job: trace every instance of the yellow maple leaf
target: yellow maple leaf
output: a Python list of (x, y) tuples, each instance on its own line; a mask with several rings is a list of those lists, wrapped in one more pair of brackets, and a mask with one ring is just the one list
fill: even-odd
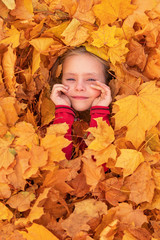
[(27, 228), (27, 232), (23, 231), (19, 231), (19, 233), (21, 233), (25, 239), (30, 240), (40, 239), (51, 240), (57, 240), (59, 239), (55, 236), (48, 230), (43, 226), (35, 223), (34, 223), (29, 227)]
[(78, 20), (74, 18), (67, 27), (61, 35), (62, 39), (63, 42), (67, 45), (72, 46), (76, 46), (81, 44), (85, 42), (89, 36), (88, 31), (88, 29), (82, 26), (81, 25), (80, 21), (78, 21)]
[(13, 216), (13, 214), (4, 204), (0, 202), (0, 220), (6, 220), (10, 221), (10, 220)]
[(107, 126), (109, 125), (104, 121), (103, 122), (102, 118), (97, 118), (96, 120), (98, 125), (96, 129), (96, 127), (91, 127), (86, 130), (91, 133), (96, 138), (89, 144), (88, 148), (97, 151), (101, 150), (109, 146), (114, 140), (114, 131), (111, 126)]
[(123, 39), (122, 40), (118, 40), (120, 41), (115, 45), (114, 46), (109, 48), (108, 51), (108, 56), (112, 64), (114, 65), (117, 63), (115, 62), (121, 63), (125, 61), (126, 54), (129, 50), (126, 46), (126, 45), (128, 42), (127, 40)]
[(126, 134), (126, 138), (127, 140), (132, 142), (137, 149), (140, 145), (145, 139), (145, 131), (152, 128), (154, 126), (160, 121), (160, 111), (156, 111), (159, 109), (160, 105), (160, 88), (156, 87), (156, 82), (154, 81), (153, 81), (142, 84), (139, 90), (139, 91), (138, 95), (131, 95), (119, 100), (114, 103), (119, 106), (119, 111), (115, 114), (114, 119), (115, 117), (115, 130), (119, 129), (124, 126), (127, 126), (128, 130)]
[(118, 167), (123, 168), (123, 176), (125, 177), (133, 173), (139, 165), (140, 163), (144, 161), (144, 157), (143, 157), (142, 153), (132, 149), (121, 149), (120, 152), (121, 150), (121, 154), (117, 159), (117, 161), (115, 167)]
[(12, 24), (10, 29), (8, 28), (6, 28), (6, 36), (8, 36), (4, 39), (0, 41), (0, 45), (1, 43), (9, 45), (12, 44), (12, 47), (15, 48), (19, 46), (20, 42), (19, 43), (20, 35), (20, 31), (18, 31)]
[(64, 159), (65, 159), (65, 155), (62, 149), (66, 147), (70, 144), (70, 141), (68, 139), (64, 138), (65, 133), (66, 134), (68, 127), (69, 126), (65, 123), (61, 123), (63, 124), (58, 124), (52, 125), (47, 129), (47, 133), (45, 137), (41, 139), (41, 146), (42, 146), (47, 150), (48, 150), (49, 157), (49, 161), (51, 162), (55, 161), (59, 161), (58, 162)]
[(116, 26), (113, 26), (111, 27), (106, 24), (107, 25), (102, 26), (101, 25), (97, 31), (93, 31), (91, 35), (93, 39), (92, 45), (93, 45), (100, 48), (100, 47), (104, 47), (102, 46), (106, 45), (109, 47), (112, 47), (118, 43), (118, 39), (115, 38), (116, 28)]
[(43, 54), (46, 54), (47, 53), (49, 48), (54, 42), (53, 38), (46, 38), (41, 37), (33, 39), (30, 41), (29, 42), (36, 50), (37, 51)]
[[(93, 7), (93, 10), (95, 14), (100, 20), (102, 25), (105, 24), (113, 23), (117, 18), (121, 19), (125, 19), (128, 15), (132, 14), (132, 13), (136, 8), (136, 6), (131, 4), (130, 2), (131, 2), (130, 0), (126, 0), (125, 2), (122, 0), (102, 0), (101, 3), (98, 4)], [(105, 8), (105, 12), (104, 10)]]
[(11, 133), (15, 135), (16, 136), (15, 143), (16, 145), (25, 146), (25, 145), (29, 148), (31, 148), (33, 144), (38, 145), (39, 141), (38, 136), (35, 132), (35, 130), (33, 126), (31, 126), (33, 125), (29, 123), (22, 121), (24, 122), (21, 122), (17, 123), (15, 127), (13, 127), (10, 129)]
[(104, 47), (99, 48), (85, 43), (84, 45), (87, 51), (88, 51), (107, 61), (109, 57), (108, 58), (107, 51), (108, 53), (108, 48), (104, 46)]

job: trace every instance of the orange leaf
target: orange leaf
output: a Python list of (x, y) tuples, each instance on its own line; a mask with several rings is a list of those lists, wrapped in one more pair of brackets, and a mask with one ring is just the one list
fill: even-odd
[(14, 16), (19, 19), (31, 19), (34, 15), (33, 16), (33, 11), (32, 0), (16, 0), (16, 8), (9, 13), (13, 16)]
[(25, 211), (29, 209), (30, 209), (30, 205), (33, 200), (35, 199), (35, 195), (31, 192), (29, 192), (25, 191), (25, 192), (22, 191), (17, 194), (12, 196), (11, 196), (7, 202), (11, 208), (14, 208), (21, 212)]
[[(121, 19), (125, 19), (128, 15), (132, 14), (132, 13), (136, 8), (136, 6), (129, 3), (131, 2), (130, 0), (126, 0), (125, 2), (122, 0), (102, 0), (101, 3), (98, 4), (93, 7), (93, 11), (94, 11), (96, 16), (100, 19), (102, 25), (105, 24), (113, 23), (117, 18)], [(104, 10), (105, 8), (105, 12)]]
[(13, 216), (12, 212), (3, 204), (0, 202), (0, 220), (6, 220), (10, 221), (10, 220)]
[(14, 70), (16, 59), (16, 53), (15, 55), (13, 48), (9, 46), (7, 51), (3, 54), (2, 64), (4, 73), (4, 78), (6, 86), (10, 94), (14, 96), (15, 95), (15, 91), (16, 81), (14, 74)]
[(25, 122), (24, 122), (20, 122), (16, 124), (16, 126), (11, 128), (11, 133), (15, 135), (16, 136), (15, 143), (17, 145), (25, 146), (25, 145), (29, 147), (31, 150), (31, 148), (33, 145), (33, 144), (37, 145), (39, 143), (37, 133), (36, 135), (34, 127), (29, 123)]
[(56, 237), (48, 230), (43, 226), (35, 223), (33, 223), (32, 226), (31, 226), (27, 228), (27, 232), (23, 231), (19, 231), (19, 233), (21, 233), (25, 239), (30, 240), (41, 239), (50, 240), (58, 240), (58, 238)]
[(82, 26), (81, 25), (80, 21), (78, 21), (78, 20), (74, 18), (67, 27), (61, 35), (62, 37), (63, 42), (67, 45), (72, 46), (76, 46), (85, 42), (89, 36), (87, 28), (86, 28)]

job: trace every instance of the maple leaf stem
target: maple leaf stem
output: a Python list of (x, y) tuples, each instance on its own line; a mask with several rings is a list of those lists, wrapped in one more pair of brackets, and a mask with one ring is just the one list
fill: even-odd
[[(132, 90), (133, 90), (137, 97), (138, 96), (139, 96), (138, 92), (132, 87), (127, 84), (124, 82), (122, 81), (118, 81), (121, 83), (125, 85)], [(119, 80), (118, 79), (115, 74), (111, 73), (113, 72), (108, 71), (110, 75), (112, 75), (115, 79)]]

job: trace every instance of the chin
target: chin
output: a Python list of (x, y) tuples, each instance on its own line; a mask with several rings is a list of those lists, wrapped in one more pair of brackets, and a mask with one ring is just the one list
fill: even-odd
[(79, 112), (88, 110), (88, 108), (89, 110), (91, 106), (78, 106), (72, 105), (73, 109)]

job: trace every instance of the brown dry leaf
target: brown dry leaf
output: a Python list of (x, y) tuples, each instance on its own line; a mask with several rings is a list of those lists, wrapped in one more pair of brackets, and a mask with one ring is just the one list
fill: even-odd
[(123, 201), (127, 200), (128, 197), (127, 196), (126, 192), (123, 192), (123, 188), (122, 190), (123, 184), (123, 180), (124, 182), (123, 178), (119, 178), (113, 177), (115, 178), (110, 178), (105, 180), (101, 183), (102, 185), (102, 189), (104, 189), (105, 193), (105, 198), (108, 202), (114, 206), (117, 206), (119, 202), (123, 202)]
[(158, 190), (156, 190), (154, 194), (154, 196), (151, 203), (142, 203), (141, 206), (142, 211), (143, 210), (147, 209), (151, 210), (156, 209), (160, 209), (160, 191)]
[(30, 0), (26, 0), (20, 1), (22, 0), (16, 0), (16, 8), (11, 11), (10, 13), (13, 17), (14, 16), (19, 19), (30, 19), (34, 16), (33, 11), (32, 1)]
[(121, 203), (116, 208), (115, 207), (116, 211), (114, 218), (118, 219), (120, 222), (132, 225), (136, 227), (141, 227), (143, 223), (148, 223), (147, 216), (145, 216), (142, 210), (138, 209), (133, 209), (131, 204), (125, 203)]
[(144, 75), (151, 79), (156, 79), (160, 77), (159, 63), (160, 55), (160, 50), (156, 48), (152, 51), (151, 51), (148, 57), (146, 66), (144, 70)]
[(82, 171), (86, 177), (86, 180), (87, 184), (91, 186), (90, 189), (90, 191), (94, 191), (94, 190), (99, 182), (105, 178), (104, 170), (102, 166), (97, 167), (96, 162), (93, 161), (92, 158), (88, 158), (88, 159), (84, 157), (83, 156), (82, 160), (84, 164), (83, 165)]
[(149, 164), (145, 162), (141, 163), (134, 173), (130, 176), (126, 178), (125, 182), (125, 186), (130, 189), (130, 194), (129, 199), (137, 204), (141, 203), (146, 201), (147, 202), (151, 203), (153, 198), (155, 186), (155, 184), (153, 180), (152, 172)]
[(141, 71), (143, 71), (146, 64), (147, 57), (144, 51), (144, 47), (136, 41), (132, 39), (131, 40), (131, 41), (129, 45), (129, 54), (128, 52), (126, 60), (128, 65), (133, 67), (134, 66), (138, 66)]
[[(81, 232), (82, 231), (88, 231), (90, 228), (90, 226), (86, 223), (90, 220), (95, 217), (99, 217), (99, 216), (107, 213), (107, 207), (104, 202), (97, 201), (93, 199), (86, 199), (88, 200), (84, 200), (75, 204), (75, 208), (72, 214), (65, 220), (61, 222), (62, 227), (66, 230), (69, 236), (73, 237), (77, 235), (77, 233)], [(74, 226), (73, 224), (74, 221)]]
[(120, 152), (121, 150), (121, 155), (118, 157), (116, 162), (115, 167), (118, 167), (123, 168), (123, 176), (125, 177), (133, 173), (139, 165), (143, 162), (144, 162), (144, 158), (142, 154), (142, 153), (132, 149), (121, 149)]
[[(125, 1), (125, 3), (121, 0), (117, 0), (111, 1), (113, 0), (107, 0), (109, 1), (102, 0), (101, 3), (98, 4), (93, 7), (93, 10), (95, 14), (100, 20), (102, 25), (107, 24), (113, 23), (113, 22), (117, 20), (117, 18), (121, 19), (125, 19), (128, 15), (132, 14), (132, 13), (137, 7), (134, 5), (130, 4), (130, 0)], [(105, 12), (104, 10), (105, 8)]]
[(67, 27), (61, 35), (62, 37), (62, 39), (65, 44), (69, 46), (76, 46), (85, 42), (89, 36), (87, 28), (86, 28), (82, 26), (81, 25), (80, 21), (76, 20), (78, 19), (73, 18), (69, 25)]
[(81, 173), (77, 175), (74, 179), (67, 183), (75, 190), (71, 192), (71, 194), (76, 196), (78, 197), (82, 197), (89, 192), (90, 186), (88, 186), (86, 182), (86, 178), (84, 174), (82, 173)]
[(10, 96), (14, 96), (15, 94), (16, 81), (14, 73), (15, 64), (16, 60), (16, 55), (12, 47), (10, 46), (9, 46), (7, 51), (3, 54), (2, 64), (4, 73), (4, 79), (8, 92), (12, 95)]
[(52, 100), (46, 97), (44, 97), (43, 99), (42, 97), (41, 112), (41, 119), (42, 125), (49, 124), (53, 119), (54, 118), (55, 106)]
[(21, 212), (25, 211), (30, 209), (30, 205), (33, 200), (35, 200), (35, 194), (31, 193), (33, 192), (28, 192), (26, 191), (24, 192), (22, 191), (15, 195), (12, 195), (7, 202), (8, 205), (12, 208), (16, 209)]
[(55, 189), (61, 192), (61, 193), (65, 193), (73, 191), (73, 189), (66, 183), (68, 175), (69, 174), (71, 170), (69, 169), (57, 169), (57, 167), (55, 167), (54, 170), (49, 172), (46, 176), (43, 182), (43, 187), (54, 187), (54, 189)]

